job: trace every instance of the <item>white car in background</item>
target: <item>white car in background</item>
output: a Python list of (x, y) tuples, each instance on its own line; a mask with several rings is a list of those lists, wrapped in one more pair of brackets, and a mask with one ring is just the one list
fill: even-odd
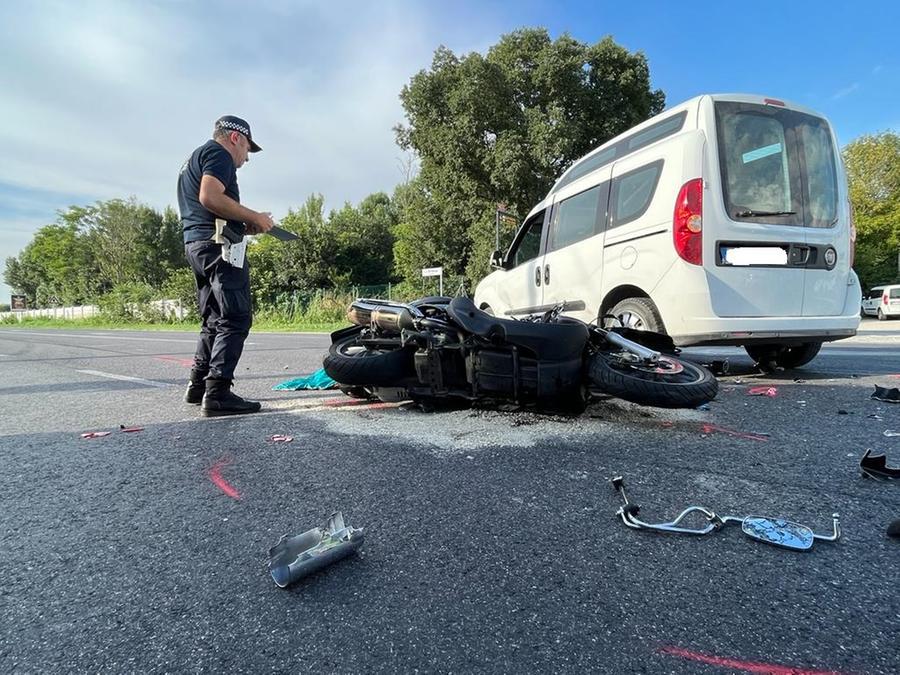
[(865, 295), (862, 301), (862, 310), (866, 315), (875, 316), (880, 320), (885, 320), (891, 318), (900, 317), (900, 284), (895, 285), (890, 285), (876, 286), (870, 289)]
[(618, 136), (576, 161), (528, 214), (505, 255), (496, 250), (490, 261), (495, 270), (478, 284), (474, 297), (476, 305), (501, 317), (539, 313), (565, 301), (565, 313), (585, 321), (618, 322), (631, 327), (669, 333), (678, 345), (742, 345), (755, 360), (790, 367), (802, 366), (816, 356), (823, 342), (854, 336), (860, 320), (860, 285), (852, 267), (856, 239), (838, 143), (828, 122), (816, 112), (777, 99), (747, 95), (703, 95), (672, 108)]

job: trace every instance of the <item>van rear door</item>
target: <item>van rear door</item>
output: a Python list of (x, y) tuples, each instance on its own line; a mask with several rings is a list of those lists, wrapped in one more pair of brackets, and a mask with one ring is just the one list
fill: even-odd
[(811, 258), (807, 266), (803, 307), (803, 316), (835, 316), (842, 314), (850, 268), (850, 215), (846, 200), (839, 200), (838, 180), (840, 164), (835, 149), (836, 144), (827, 122), (820, 118), (805, 115), (797, 120), (796, 128), (802, 149), (800, 157), (804, 196), (804, 220), (806, 236)]
[(714, 102), (718, 169), (723, 201), (704, 207), (704, 228), (709, 234), (706, 263), (714, 311), (720, 316), (790, 316), (840, 314), (849, 267), (849, 241), (839, 224), (838, 212), (837, 169), (831, 133), (824, 119), (787, 108), (778, 102), (770, 104), (718, 100)]

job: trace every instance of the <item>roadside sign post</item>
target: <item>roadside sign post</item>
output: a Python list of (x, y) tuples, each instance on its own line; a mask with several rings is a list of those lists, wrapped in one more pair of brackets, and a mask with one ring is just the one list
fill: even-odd
[(431, 277), (435, 276), (439, 277), (439, 295), (443, 296), (443, 267), (433, 267), (429, 268), (422, 268), (422, 277)]
[(12, 312), (15, 312), (19, 323), (23, 321), (24, 312), (27, 311), (27, 297), (24, 295), (15, 294), (11, 296), (10, 308)]

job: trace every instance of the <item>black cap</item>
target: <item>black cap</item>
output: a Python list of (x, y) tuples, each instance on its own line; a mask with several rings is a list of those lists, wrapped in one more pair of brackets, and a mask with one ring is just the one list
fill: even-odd
[(215, 122), (215, 130), (224, 129), (236, 131), (246, 136), (250, 144), (250, 152), (259, 152), (262, 148), (253, 141), (249, 124), (244, 120), (238, 117), (230, 115), (226, 115), (221, 117)]

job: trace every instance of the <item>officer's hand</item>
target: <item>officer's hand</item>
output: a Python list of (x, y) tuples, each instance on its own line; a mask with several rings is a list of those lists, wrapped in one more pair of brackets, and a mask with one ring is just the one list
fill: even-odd
[(259, 212), (255, 221), (254, 223), (256, 235), (257, 234), (268, 232), (275, 224), (270, 212)]

